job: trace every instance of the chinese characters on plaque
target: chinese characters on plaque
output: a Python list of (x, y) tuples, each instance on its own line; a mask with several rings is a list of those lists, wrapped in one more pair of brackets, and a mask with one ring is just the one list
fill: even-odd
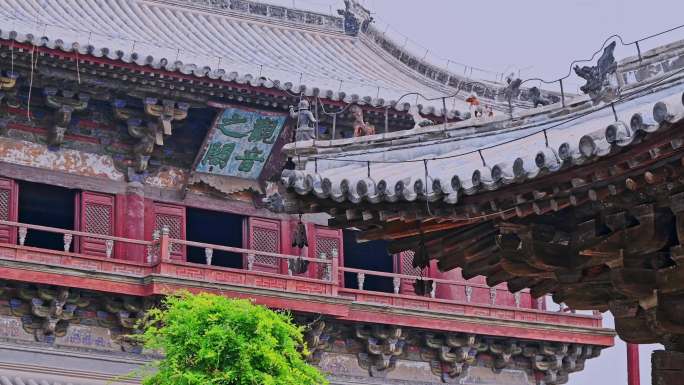
[(217, 119), (214, 126), (209, 134), (202, 156), (196, 167), (197, 172), (251, 179), (258, 178), (283, 128), (286, 119), (286, 115), (261, 111), (232, 108), (225, 108)]

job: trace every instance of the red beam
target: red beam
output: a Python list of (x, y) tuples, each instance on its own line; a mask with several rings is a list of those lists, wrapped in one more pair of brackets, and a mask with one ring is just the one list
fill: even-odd
[(134, 283), (117, 282), (112, 280), (99, 279), (87, 277), (71, 276), (67, 276), (57, 273), (34, 271), (4, 267), (0, 267), (0, 276), (4, 279), (22, 282), (38, 283), (49, 285), (55, 285), (55, 284), (102, 292), (119, 293), (127, 295), (142, 296), (147, 296), (152, 294), (147, 287), (140, 284)]

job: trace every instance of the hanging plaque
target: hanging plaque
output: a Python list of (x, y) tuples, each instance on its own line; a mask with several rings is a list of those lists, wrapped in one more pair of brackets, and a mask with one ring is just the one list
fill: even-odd
[(287, 115), (243, 108), (228, 107), (224, 109), (219, 115), (207, 136), (201, 155), (196, 164), (195, 171), (203, 173), (249, 179), (257, 179), (268, 159), (275, 144), (281, 133)]

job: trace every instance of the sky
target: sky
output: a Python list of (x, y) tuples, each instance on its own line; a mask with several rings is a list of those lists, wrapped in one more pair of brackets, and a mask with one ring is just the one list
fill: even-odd
[[(677, 0), (420, 0), (359, 0), (373, 12), (377, 28), (385, 32), (416, 54), (423, 55), (436, 64), (447, 66), (453, 71), (472, 72), (485, 79), (512, 72), (524, 79), (535, 77), (552, 80), (568, 74), (572, 60), (588, 59), (601, 48), (606, 39), (615, 34), (621, 35), (623, 42), (630, 42), (678, 26), (684, 22), (684, 1)], [(583, 372), (572, 374), (568, 385), (616, 385), (627, 384), (625, 343), (616, 338), (616, 346), (602, 352), (600, 357), (588, 361)], [(343, 0), (267, 0), (267, 2), (328, 13), (343, 7)], [(640, 43), (642, 51), (684, 38), (684, 28)], [(650, 352), (659, 345), (640, 346), (641, 359), (640, 372), (642, 385), (650, 384)], [(624, 47), (618, 46), (614, 54), (617, 59), (637, 54), (634, 44)], [(581, 80), (574, 78), (568, 80), (568, 91), (577, 93)], [(613, 327), (613, 318), (606, 312), (604, 322), (606, 327)], [(467, 68), (455, 63), (465, 64)]]

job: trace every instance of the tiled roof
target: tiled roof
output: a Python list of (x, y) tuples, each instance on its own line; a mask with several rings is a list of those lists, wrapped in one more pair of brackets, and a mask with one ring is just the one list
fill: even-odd
[(185, 73), (268, 87), (282, 87), (298, 94), (301, 85), (312, 95), (318, 87), (322, 97), (351, 99), (353, 94), (360, 98), (392, 100), (409, 91), (418, 91), (430, 96), (441, 96), (446, 89), (401, 69), (400, 63), (392, 63), (358, 38), (346, 35), (338, 24), (324, 25), (300, 23), (296, 20), (252, 17), (230, 9), (210, 8), (197, 1), (189, 2), (128, 0), (99, 1), (95, 0), (64, 1), (0, 0), (0, 17), (2, 21), (2, 37), (68, 51), (77, 50), (82, 54), (89, 54)]
[[(287, 90), (297, 94), (302, 90), (307, 95), (319, 94), (322, 98), (382, 106), (394, 106), (402, 110), (408, 109), (408, 104), (420, 103), (427, 114), (441, 115), (443, 107), (440, 98), (461, 89), (459, 97), (448, 100), (447, 109), (451, 111), (468, 109), (463, 99), (475, 91), (496, 107), (502, 106), (500, 91), (503, 85), (484, 82), (473, 86), (468, 79), (438, 68), (405, 51), (370, 26), (357, 36), (349, 35), (342, 18), (243, 0), (99, 0), (57, 1), (33, 0), (0, 0), (0, 38), (101, 57), (215, 79)], [(413, 95), (395, 103), (401, 96), (413, 92), (418, 92), (435, 101), (420, 101)], [(521, 99), (516, 101), (522, 105), (530, 104)]]
[(649, 140), (647, 134), (668, 128), (671, 124), (684, 119), (684, 48), (680, 42), (669, 46), (668, 50), (653, 50), (651, 58), (637, 66), (632, 59), (622, 62), (617, 75), (621, 80), (621, 96), (611, 103), (595, 105), (588, 100), (577, 101), (566, 108), (557, 105), (491, 121), (470, 120), (444, 126), (435, 126), (372, 136), (331, 141), (299, 142), (286, 145), (286, 152), (305, 165), (301, 170), (284, 172), (282, 182), (301, 195), (311, 194), (318, 198), (356, 203), (364, 201), (371, 203), (424, 200), (457, 203), (460, 195), (495, 190), (512, 183), (520, 182), (558, 171), (570, 166), (591, 163), (642, 140)]

